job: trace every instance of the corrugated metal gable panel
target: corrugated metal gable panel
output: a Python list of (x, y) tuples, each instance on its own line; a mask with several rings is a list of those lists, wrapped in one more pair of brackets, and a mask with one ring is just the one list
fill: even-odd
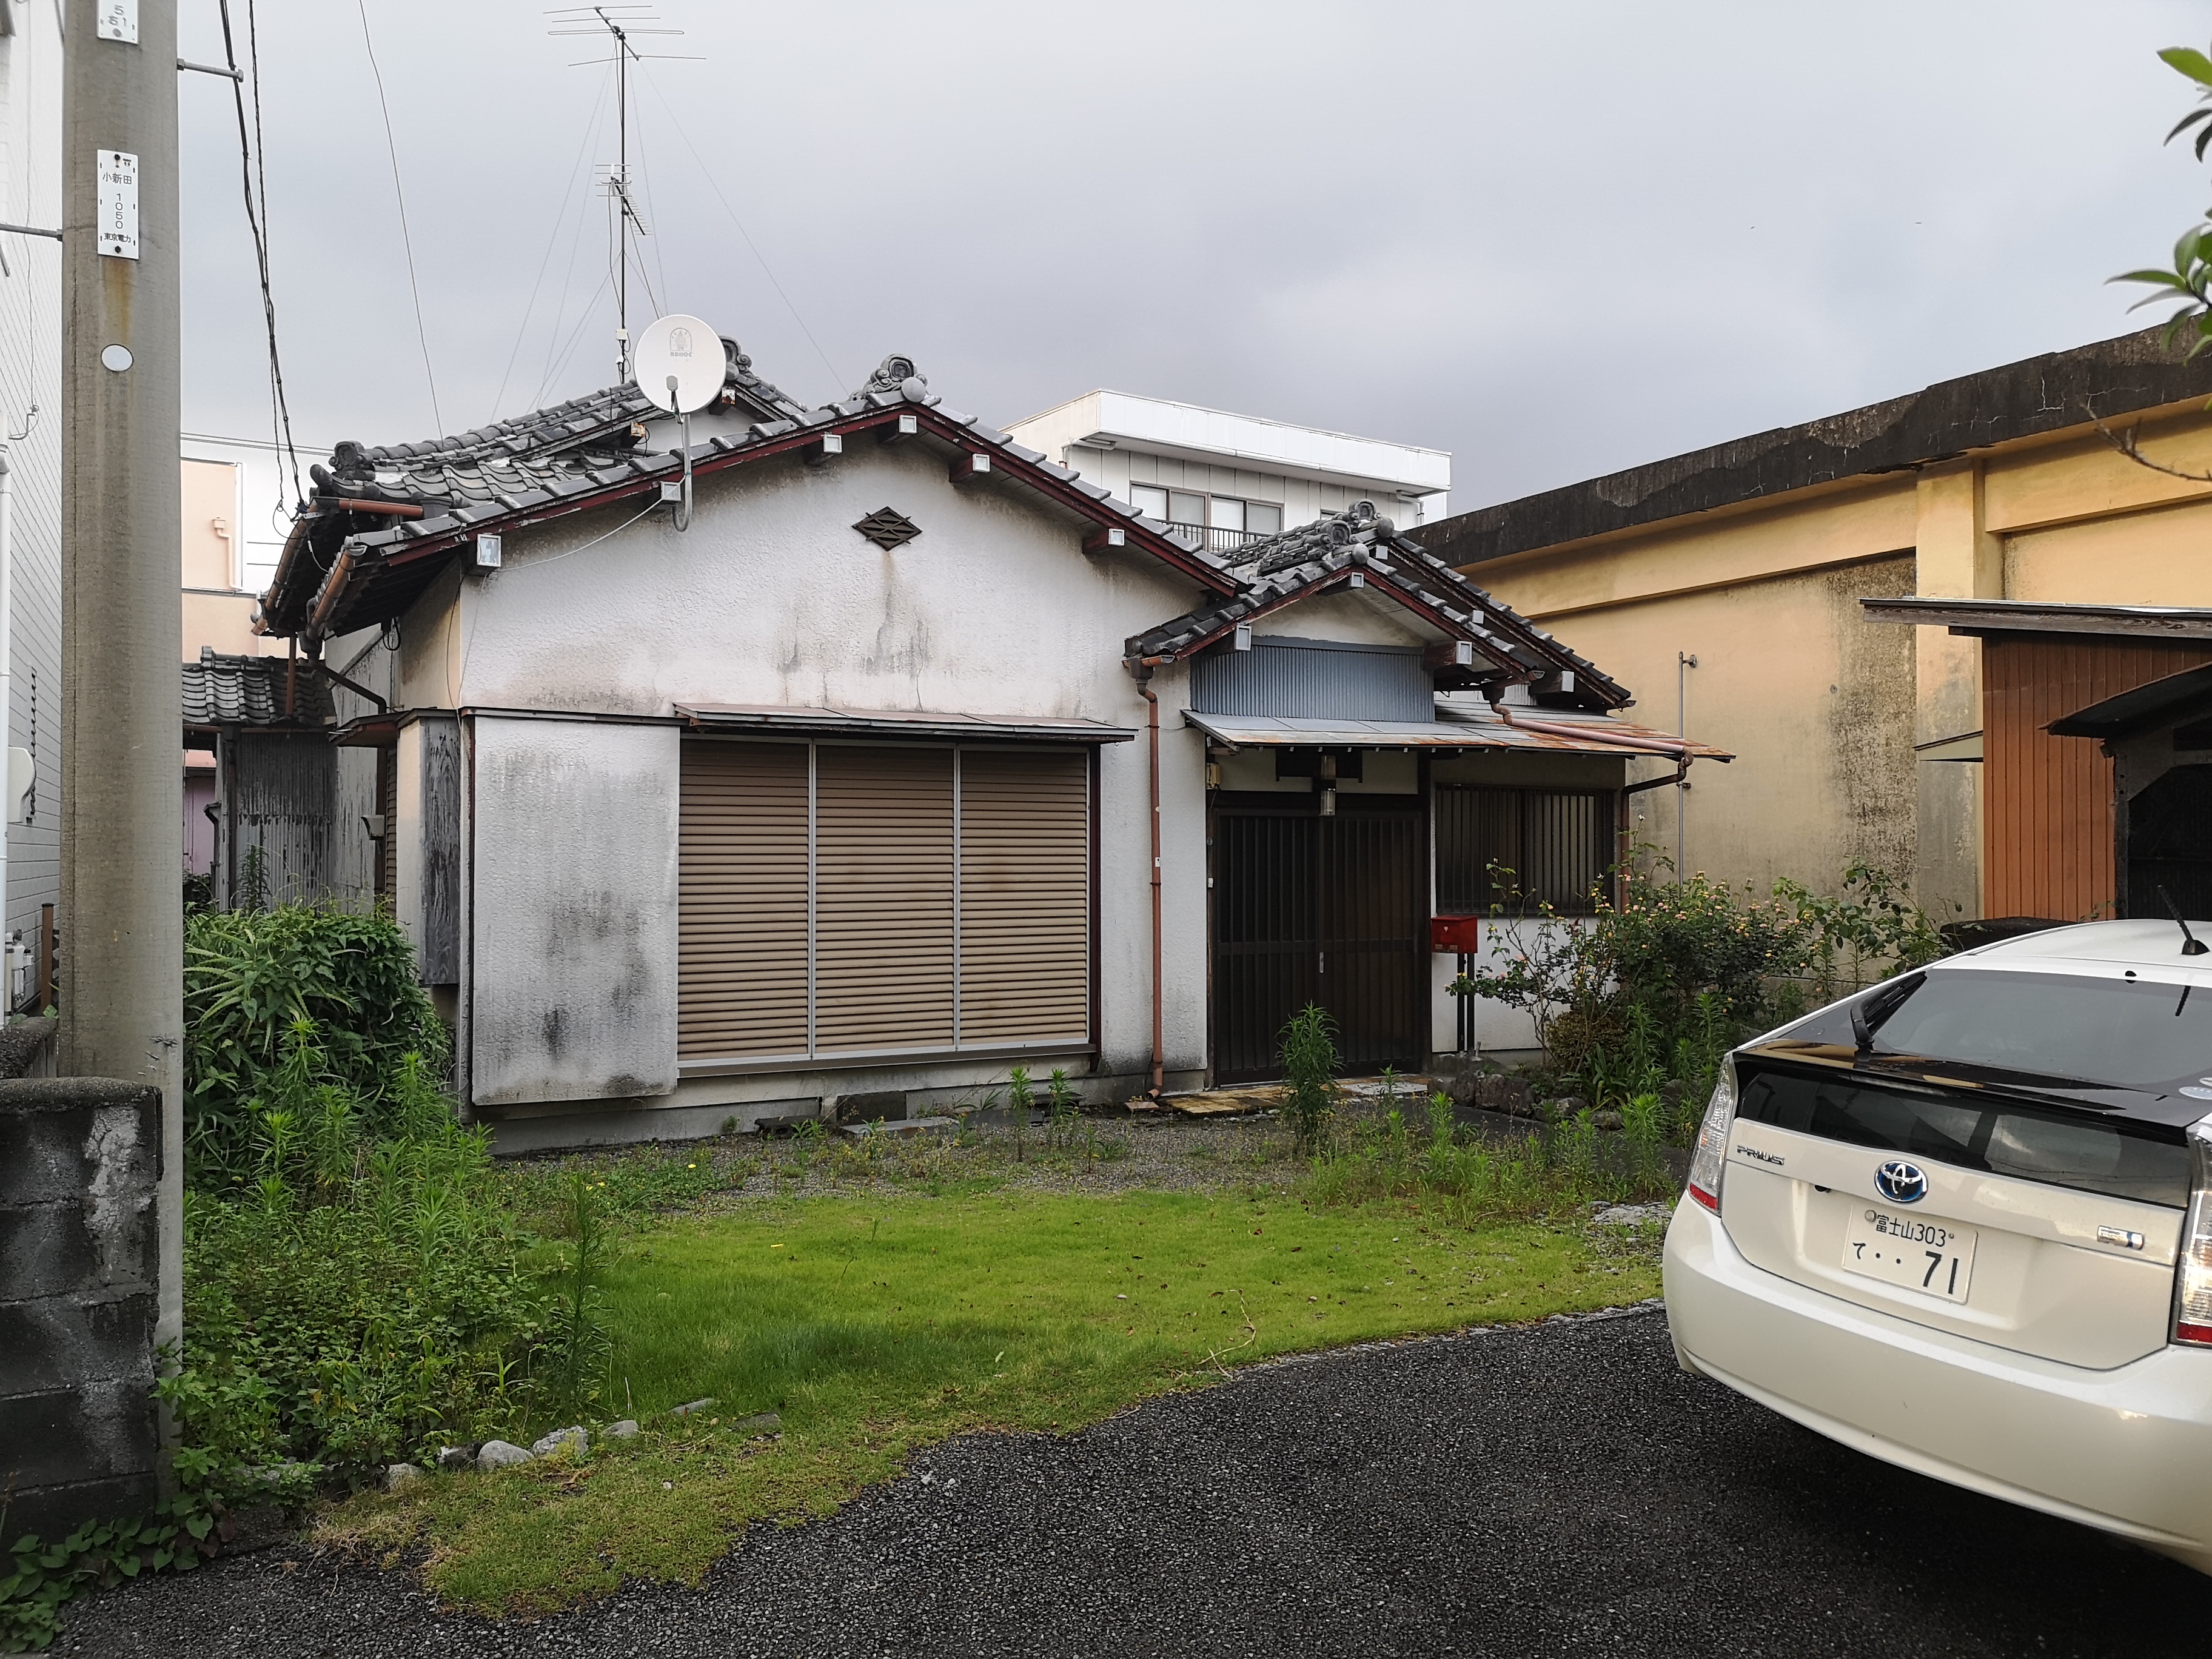
[(1198, 656), (1191, 666), (1192, 710), (1206, 714), (1318, 719), (1434, 720), (1434, 686), (1419, 648), (1261, 639), (1249, 651), (1218, 650)]

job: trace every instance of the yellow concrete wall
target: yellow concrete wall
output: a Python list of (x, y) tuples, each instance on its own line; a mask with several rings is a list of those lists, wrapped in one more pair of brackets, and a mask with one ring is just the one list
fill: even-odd
[[(1644, 723), (1674, 728), (1678, 652), (1698, 658), (1686, 676), (1688, 732), (1741, 755), (1732, 768), (1698, 766), (1682, 806), (1686, 867), (1762, 885), (1784, 873), (1826, 887), (1855, 859), (1912, 873), (1920, 900), (1941, 918), (1981, 912), (1980, 767), (1916, 760), (1912, 746), (1973, 732), (1980, 726), (1980, 645), (1938, 628), (1911, 629), (1864, 622), (1857, 599), (1911, 593), (2062, 602), (2212, 606), (2212, 416), (2193, 402), (2130, 417), (2125, 427), (2166, 472), (2132, 461), (2093, 424), (1875, 478), (1847, 481), (1473, 566), (1469, 576), (1631, 688)], [(1675, 837), (1675, 793), (1662, 789), (1636, 797), (1636, 834), (1671, 854)]]
[[(1914, 562), (1907, 554), (1544, 618), (1543, 626), (1638, 694), (1633, 718), (1658, 729), (1677, 729), (1677, 653), (1698, 659), (1681, 675), (1688, 734), (1736, 751), (1736, 762), (1693, 765), (1680, 816), (1686, 868), (1766, 887), (1782, 875), (1830, 888), (1851, 860), (1861, 857), (1902, 872), (1914, 858), (1912, 640), (1906, 629), (1871, 628), (1859, 619), (1857, 598), (1911, 592)], [(1633, 838), (1675, 856), (1677, 792), (1665, 787), (1631, 798)], [(1640, 761), (1635, 777), (1664, 776), (1671, 768)], [(1509, 586), (1499, 584), (1498, 596), (1519, 606)]]

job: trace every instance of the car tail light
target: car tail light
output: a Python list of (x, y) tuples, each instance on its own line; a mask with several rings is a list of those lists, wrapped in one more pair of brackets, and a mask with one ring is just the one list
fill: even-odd
[(2193, 1155), (2194, 1176), (2177, 1272), (2172, 1339), (2175, 1343), (2212, 1346), (2212, 1118), (2191, 1126), (2188, 1140)]
[[(1727, 1145), (1736, 1106), (1736, 1079), (1732, 1060), (1722, 1060), (1716, 1084), (1698, 1132), (1688, 1175), (1687, 1193), (1694, 1200), (1717, 1214)], [(2208, 1277), (2208, 1301), (2212, 1303), (2212, 1277)]]

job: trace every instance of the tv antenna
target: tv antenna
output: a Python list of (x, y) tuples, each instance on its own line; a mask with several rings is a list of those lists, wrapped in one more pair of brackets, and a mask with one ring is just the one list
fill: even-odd
[(613, 46), (611, 58), (581, 60), (570, 66), (611, 62), (615, 65), (617, 100), (618, 155), (615, 165), (607, 173), (604, 185), (616, 209), (616, 259), (617, 384), (631, 380), (632, 356), (628, 324), (629, 240), (634, 228), (638, 236), (649, 234), (634, 198), (628, 167), (628, 73), (630, 64), (651, 58), (699, 61), (697, 55), (641, 53), (631, 42), (635, 37), (681, 35), (682, 29), (661, 27), (662, 20), (646, 4), (611, 3), (557, 8), (546, 12), (554, 23), (547, 32), (553, 36), (607, 35)]

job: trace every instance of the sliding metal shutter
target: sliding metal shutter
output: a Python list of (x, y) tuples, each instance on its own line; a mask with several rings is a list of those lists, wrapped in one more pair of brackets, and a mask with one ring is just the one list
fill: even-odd
[(954, 1045), (955, 902), (954, 754), (951, 749), (824, 744), (817, 748), (815, 1045), (817, 1054), (888, 1049), (946, 1049)]
[(960, 756), (960, 1042), (964, 1046), (1087, 1038), (1089, 1014), (1089, 815), (1087, 760), (1081, 753), (964, 750)]
[(687, 741), (683, 747), (680, 830), (678, 1057), (805, 1055), (808, 1048), (808, 992), (810, 756), (808, 745)]

